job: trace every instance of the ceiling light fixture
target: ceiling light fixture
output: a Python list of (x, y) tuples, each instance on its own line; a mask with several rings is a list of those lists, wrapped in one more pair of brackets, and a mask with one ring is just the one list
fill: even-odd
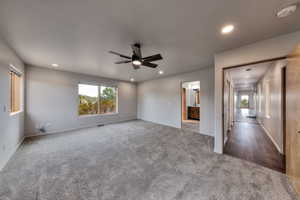
[(133, 82), (136, 80), (134, 78), (130, 78), (130, 81)]
[(141, 65), (142, 64), (141, 61), (137, 60), (133, 60), (133, 64), (136, 65)]
[(159, 73), (161, 76), (164, 72), (161, 70), (159, 70), (158, 74)]
[(295, 12), (297, 8), (297, 4), (291, 4), (289, 5), (284, 7), (279, 10), (276, 14), (277, 17), (279, 18), (283, 18), (291, 15)]
[(59, 67), (59, 65), (57, 64), (51, 64), (52, 67)]
[(227, 34), (231, 33), (234, 29), (234, 27), (231, 23), (230, 25), (227, 25), (222, 28), (221, 33), (223, 34)]

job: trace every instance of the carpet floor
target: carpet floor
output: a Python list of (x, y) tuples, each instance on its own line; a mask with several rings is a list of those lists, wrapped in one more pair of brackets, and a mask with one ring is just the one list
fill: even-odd
[(196, 133), (138, 120), (133, 121), (86, 129), (59, 134), (30, 138), (24, 142), (0, 174), (0, 200), (7, 200), (288, 200), (297, 199), (285, 175), (249, 162), (224, 155), (220, 155), (212, 152), (213, 138)]

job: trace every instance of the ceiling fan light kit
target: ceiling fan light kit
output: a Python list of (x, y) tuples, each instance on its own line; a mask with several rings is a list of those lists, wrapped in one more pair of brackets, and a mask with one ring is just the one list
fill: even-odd
[(131, 62), (135, 65), (141, 65), (142, 64), (141, 61), (137, 60), (134, 60)]
[(146, 57), (142, 57), (141, 49), (141, 45), (137, 43), (132, 45), (131, 44), (132, 51), (133, 53), (131, 57), (129, 56), (124, 55), (114, 51), (109, 51), (109, 53), (120, 56), (120, 57), (126, 59), (121, 61), (115, 62), (115, 64), (121, 64), (132, 63), (133, 68), (136, 70), (140, 68), (140, 66), (143, 66), (152, 68), (156, 68), (158, 65), (151, 62), (157, 61), (163, 59), (161, 55), (162, 54), (158, 54)]

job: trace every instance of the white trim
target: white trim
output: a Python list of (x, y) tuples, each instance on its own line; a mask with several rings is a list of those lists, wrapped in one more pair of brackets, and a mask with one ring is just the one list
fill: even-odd
[(269, 131), (264, 127), (262, 123), (258, 121), (258, 122), (265, 132), (275, 146), (278, 151), (282, 154), (283, 154), (283, 151), (282, 150), (271, 135)]
[(23, 113), (23, 111), (21, 110), (19, 111), (13, 112), (8, 115), (12, 116), (17, 115), (21, 113)]
[[(92, 114), (80, 115), (78, 111), (78, 116), (79, 118), (84, 117), (93, 117), (109, 115), (115, 115), (119, 114), (119, 93), (118, 86), (108, 86), (104, 84), (98, 84), (80, 83), (80, 81), (77, 85), (78, 104), (77, 108), (79, 112), (80, 101), (79, 86), (80, 84), (83, 85), (97, 86), (98, 88), (98, 94), (97, 99), (98, 109), (96, 114)], [(115, 88), (116, 96), (115, 103), (116, 101), (116, 112), (110, 113), (106, 113), (100, 114), (100, 103), (99, 105), (101, 94), (101, 87), (106, 87)]]
[(20, 141), (13, 150), (7, 158), (8, 159), (4, 161), (2, 167), (0, 164), (0, 172), (1, 172), (9, 161), (13, 156), (15, 153), (19, 148), (25, 139), (26, 138), (24, 135)]
[(107, 116), (114, 115), (118, 115), (121, 113), (115, 112), (114, 113), (110, 113), (96, 114), (92, 114), (82, 115), (78, 115), (78, 118), (83, 118), (96, 117)]
[(40, 134), (42, 133), (32, 133), (26, 134), (26, 138), (28, 138), (42, 136), (55, 134), (66, 133), (64, 132), (74, 131), (87, 128), (92, 128), (96, 127), (101, 124), (101, 125), (105, 125), (119, 123), (128, 121), (137, 120), (137, 118), (136, 116), (133, 116), (129, 117), (123, 117), (128, 119), (125, 119), (115, 120), (112, 122), (107, 122), (101, 123), (101, 122), (89, 125), (81, 126), (74, 128), (69, 128), (58, 130), (47, 132)]

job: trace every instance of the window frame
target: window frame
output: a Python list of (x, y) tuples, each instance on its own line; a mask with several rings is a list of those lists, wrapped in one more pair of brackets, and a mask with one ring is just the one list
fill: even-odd
[(99, 86), (98, 84), (90, 83), (78, 83), (77, 86), (77, 95), (78, 99), (77, 112), (78, 116), (82, 117), (83, 116), (94, 116), (99, 114), (99, 105), (97, 106), (97, 110), (96, 112), (98, 113), (94, 114), (86, 114), (84, 115), (85, 114), (80, 115), (79, 112), (79, 107), (81, 103), (80, 102), (79, 87), (79, 85), (83, 85), (96, 86), (97, 88), (97, 94), (98, 92), (97, 101), (98, 104), (99, 100)]
[[(104, 87), (108, 87), (115, 88), (116, 96), (116, 112), (111, 113), (107, 113), (99, 114), (100, 115), (111, 115), (118, 114), (119, 112), (119, 107), (118, 102), (119, 104), (118, 98), (119, 100), (119, 94), (118, 87), (116, 86), (110, 86), (102, 84), (100, 84), (98, 90), (99, 88), (99, 96), (100, 94), (99, 98), (99, 102), (100, 102), (101, 92), (101, 86)], [(99, 113), (101, 108), (101, 107), (99, 104), (98, 110), (99, 108)]]
[[(78, 98), (77, 113), (78, 117), (83, 118), (90, 117), (105, 116), (114, 115), (118, 115), (119, 113), (119, 90), (117, 86), (112, 85), (102, 84), (90, 82), (78, 82), (77, 85), (77, 94)], [(79, 86), (80, 84), (96, 86), (98, 87), (98, 101), (97, 99), (98, 105), (97, 114), (92, 114), (80, 115), (79, 112), (80, 101), (79, 92)], [(101, 90), (101, 86), (106, 87), (111, 87), (116, 89), (116, 112), (112, 113), (105, 113), (101, 114), (100, 111), (100, 100)]]
[[(22, 79), (23, 81), (22, 73), (17, 70), (17, 69), (10, 67), (9, 72), (9, 94), (10, 98), (9, 103), (9, 115), (12, 116), (17, 114), (23, 112), (23, 101), (22, 84)], [(13, 79), (14, 75), (16, 77), (18, 77), (18, 87), (19, 87), (17, 92), (19, 93), (18, 96), (18, 110), (14, 110), (14, 104), (13, 102), (16, 95), (15, 88), (15, 84)]]
[[(245, 93), (246, 94), (241, 94), (240, 97), (240, 106), (239, 104), (240, 108), (248, 108), (251, 106), (249, 105), (250, 103), (249, 104), (250, 95)], [(241, 106), (243, 99), (243, 97), (248, 97), (246, 98), (247, 102), (247, 106), (243, 107)]]

